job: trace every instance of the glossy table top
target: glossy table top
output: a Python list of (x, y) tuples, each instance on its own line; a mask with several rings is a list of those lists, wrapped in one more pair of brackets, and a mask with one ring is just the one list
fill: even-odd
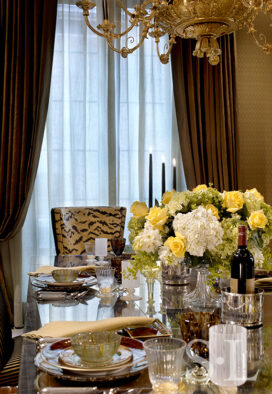
[[(172, 330), (174, 336), (183, 338), (185, 334), (181, 329), (180, 320), (185, 318), (187, 311), (183, 306), (183, 295), (189, 291), (191, 286), (166, 286), (161, 284), (160, 280), (156, 280), (154, 284), (153, 300), (148, 301), (148, 292), (145, 278), (140, 276), (140, 285), (134, 293), (141, 296), (142, 300), (134, 302), (122, 301), (117, 293), (108, 302), (98, 297), (94, 288), (83, 300), (75, 302), (46, 302), (38, 303), (33, 296), (33, 288), (30, 281), (25, 326), (25, 331), (33, 330), (49, 322), (58, 320), (71, 321), (99, 320), (119, 316), (134, 316), (145, 315), (158, 318), (168, 327)], [(184, 392), (219, 393), (227, 392), (236, 393), (272, 393), (272, 387), (272, 341), (272, 295), (267, 294), (264, 298), (264, 323), (263, 328), (256, 330), (250, 330), (255, 342), (260, 341), (257, 347), (263, 354), (258, 358), (257, 354), (248, 368), (252, 371), (251, 375), (254, 379), (237, 388), (232, 388), (232, 391), (226, 391), (221, 387), (210, 384), (202, 386), (190, 384), (184, 385)], [(32, 361), (35, 355), (35, 342), (24, 339), (19, 385), (19, 393), (35, 393), (34, 382), (36, 371)], [(140, 377), (128, 383), (123, 387), (151, 387), (146, 370)], [(48, 384), (58, 386), (61, 385), (52, 378), (47, 380), (42, 376), (39, 383), (44, 385)], [(83, 265), (82, 258), (73, 264)], [(260, 362), (260, 358), (265, 360)], [(264, 346), (264, 352), (261, 351)]]

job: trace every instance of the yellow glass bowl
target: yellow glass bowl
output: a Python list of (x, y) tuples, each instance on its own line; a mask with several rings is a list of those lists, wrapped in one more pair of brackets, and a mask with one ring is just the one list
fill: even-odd
[(106, 331), (102, 332), (98, 332), (94, 333), (88, 332), (80, 333), (72, 336), (71, 340), (71, 344), (74, 351), (81, 359), (91, 364), (104, 364), (110, 361), (115, 353), (118, 351), (121, 339), (121, 336), (113, 332)]
[(76, 280), (79, 274), (79, 271), (75, 270), (67, 269), (57, 269), (59, 270), (54, 270), (52, 271), (52, 275), (56, 282), (61, 283), (70, 283)]

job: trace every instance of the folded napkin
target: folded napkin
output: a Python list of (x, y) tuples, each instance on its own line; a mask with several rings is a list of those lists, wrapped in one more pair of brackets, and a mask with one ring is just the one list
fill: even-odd
[(142, 316), (135, 316), (131, 317), (119, 317), (96, 321), (57, 321), (46, 324), (42, 327), (40, 329), (23, 334), (23, 336), (33, 339), (38, 339), (44, 337), (69, 337), (75, 334), (82, 332), (88, 331), (95, 332), (113, 330), (118, 330), (127, 327), (135, 327), (139, 326), (148, 325), (152, 323), (155, 319)]
[(62, 267), (50, 266), (44, 265), (46, 266), (41, 266), (34, 272), (29, 272), (28, 275), (31, 276), (38, 276), (42, 274), (51, 274), (53, 270), (64, 269), (68, 269), (75, 270), (81, 272), (90, 270), (96, 268), (96, 266), (94, 265), (82, 266), (66, 267)]

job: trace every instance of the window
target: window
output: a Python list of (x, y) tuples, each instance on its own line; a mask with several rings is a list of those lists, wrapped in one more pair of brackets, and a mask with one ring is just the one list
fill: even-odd
[[(171, 163), (173, 157), (177, 158), (177, 183), (179, 191), (185, 188), (173, 99), (171, 69), (171, 65), (162, 65), (157, 56), (153, 39), (145, 40), (144, 45), (127, 59), (122, 58), (109, 49), (104, 39), (93, 34), (86, 26), (80, 9), (74, 5), (65, 4), (60, 1), (58, 7), (55, 47), (47, 122), (38, 171), (32, 198), (23, 231), (23, 274), (39, 265), (49, 264), (48, 255), (54, 255), (55, 251), (50, 219), (50, 209), (57, 206), (122, 205), (128, 208), (127, 218), (129, 219), (129, 207), (134, 200), (148, 201), (148, 159), (150, 146), (153, 152), (153, 198), (161, 199), (161, 159), (164, 154), (166, 161), (166, 189), (172, 190)], [(94, 10), (91, 17), (94, 25), (98, 24)]]

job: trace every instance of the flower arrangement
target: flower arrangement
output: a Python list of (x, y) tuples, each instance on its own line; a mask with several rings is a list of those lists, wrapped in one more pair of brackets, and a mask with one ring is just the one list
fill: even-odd
[(129, 222), (130, 242), (136, 254), (133, 261), (133, 268), (132, 273), (157, 266), (157, 260), (162, 261), (165, 265), (176, 264), (184, 261), (194, 266), (203, 263), (208, 264), (210, 272), (216, 275), (227, 274), (230, 270), (231, 257), (237, 248), (238, 230), (238, 225), (247, 225), (248, 247), (255, 259), (255, 267), (271, 270), (271, 254), (269, 244), (272, 237), (272, 207), (264, 202), (264, 197), (254, 188), (245, 192), (237, 191), (225, 191), (221, 193), (211, 186), (199, 185), (191, 191), (177, 192), (166, 192), (163, 196), (161, 203), (157, 202), (155, 206), (149, 209), (145, 203), (135, 201), (131, 207), (132, 217)]

